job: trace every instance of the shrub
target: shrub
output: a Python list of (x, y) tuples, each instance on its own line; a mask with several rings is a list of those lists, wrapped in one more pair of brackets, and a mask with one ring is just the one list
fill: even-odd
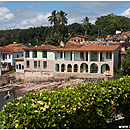
[(112, 80), (109, 82), (105, 81), (101, 81), (97, 84), (98, 83), (81, 84), (77, 85), (77, 87), (64, 88), (59, 90), (53, 91), (42, 92), (34, 93), (28, 93), (22, 97), (18, 97), (14, 100), (10, 100), (10, 102), (3, 106), (3, 109), (0, 114), (0, 124), (1, 129), (5, 128), (7, 129), (11, 128), (11, 129), (15, 128), (19, 129), (26, 128), (32, 129), (47, 128), (100, 128), (106, 128), (106, 122), (108, 122), (112, 119), (115, 120), (115, 114), (123, 113), (125, 115), (129, 118), (130, 98), (130, 77), (126, 76), (117, 80)]

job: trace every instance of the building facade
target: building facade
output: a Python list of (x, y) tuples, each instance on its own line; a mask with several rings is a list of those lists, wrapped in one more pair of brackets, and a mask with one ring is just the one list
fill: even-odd
[[(112, 45), (108, 46), (104, 45), (98, 46), (100, 45), (66, 45), (63, 47), (57, 47), (49, 45), (43, 45), (45, 46), (33, 47), (35, 48), (25, 49), (24, 52), (24, 58), (23, 62), (19, 61), (17, 59), (16, 66), (16, 70), (17, 74), (19, 73), (23, 73), (23, 77), (29, 80), (29, 79), (33, 80), (34, 79), (43, 79), (53, 77), (68, 77), (72, 76), (84, 78), (98, 78), (107, 76), (112, 77), (113, 75), (114, 65), (118, 66), (119, 54), (120, 46), (118, 45)], [(20, 66), (24, 65), (24, 70), (20, 71), (18, 69), (20, 62), (21, 62)]]
[(1, 51), (1, 59), (2, 71), (6, 70), (4, 71), (11, 70), (12, 66), (15, 66), (15, 62), (17, 62), (13, 59), (16, 58), (23, 57), (24, 54), (23, 53), (25, 48), (29, 48), (31, 46), (20, 43), (13, 43), (15, 44), (10, 44), (6, 46), (2, 47), (0, 47)]

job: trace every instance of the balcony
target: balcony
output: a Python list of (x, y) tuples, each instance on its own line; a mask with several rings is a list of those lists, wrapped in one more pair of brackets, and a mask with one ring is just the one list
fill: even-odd
[(90, 57), (90, 61), (98, 61), (98, 57)]

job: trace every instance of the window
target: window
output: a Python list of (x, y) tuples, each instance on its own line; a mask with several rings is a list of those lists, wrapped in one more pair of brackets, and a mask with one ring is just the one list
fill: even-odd
[(11, 59), (11, 56), (9, 54), (9, 59)]
[(56, 72), (59, 72), (59, 64), (56, 64), (55, 68)]
[(63, 52), (60, 52), (60, 58), (63, 58)]
[(80, 58), (83, 59), (84, 59), (84, 52), (80, 52)]
[(33, 58), (37, 58), (37, 50), (34, 50), (33, 54)]
[(26, 50), (25, 55), (26, 59), (27, 58), (31, 57), (29, 55), (29, 50)]
[(17, 55), (17, 58), (19, 58), (19, 55)]
[(47, 66), (47, 61), (43, 61), (43, 68), (45, 69)]
[(16, 65), (16, 69), (18, 69), (18, 65)]
[(112, 57), (112, 53), (110, 52), (106, 52), (106, 59), (111, 59)]
[(26, 63), (27, 68), (31, 67), (30, 66), (30, 62), (28, 60)]
[(34, 61), (34, 68), (37, 68), (37, 61)]
[(47, 51), (43, 51), (43, 58), (47, 58)]
[(21, 64), (19, 64), (19, 69), (21, 69)]
[(88, 61), (88, 52), (86, 52), (86, 61)]
[(40, 61), (38, 61), (38, 66), (40, 69)]

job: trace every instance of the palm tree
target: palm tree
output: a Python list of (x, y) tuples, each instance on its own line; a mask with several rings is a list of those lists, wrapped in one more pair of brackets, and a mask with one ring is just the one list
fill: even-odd
[(85, 18), (84, 17), (82, 21), (83, 23), (84, 28), (85, 27), (87, 31), (90, 29), (91, 25), (90, 21), (89, 23), (89, 19), (90, 18), (86, 17)]
[(61, 22), (63, 26), (64, 25), (68, 23), (68, 19), (66, 18), (67, 14), (68, 13), (66, 13), (61, 10), (61, 11), (57, 13), (58, 17), (58, 21), (59, 25)]
[(48, 17), (48, 22), (49, 20), (51, 24), (54, 23), (54, 26), (57, 25), (58, 22), (56, 10), (55, 10), (50, 14), (52, 15)]

